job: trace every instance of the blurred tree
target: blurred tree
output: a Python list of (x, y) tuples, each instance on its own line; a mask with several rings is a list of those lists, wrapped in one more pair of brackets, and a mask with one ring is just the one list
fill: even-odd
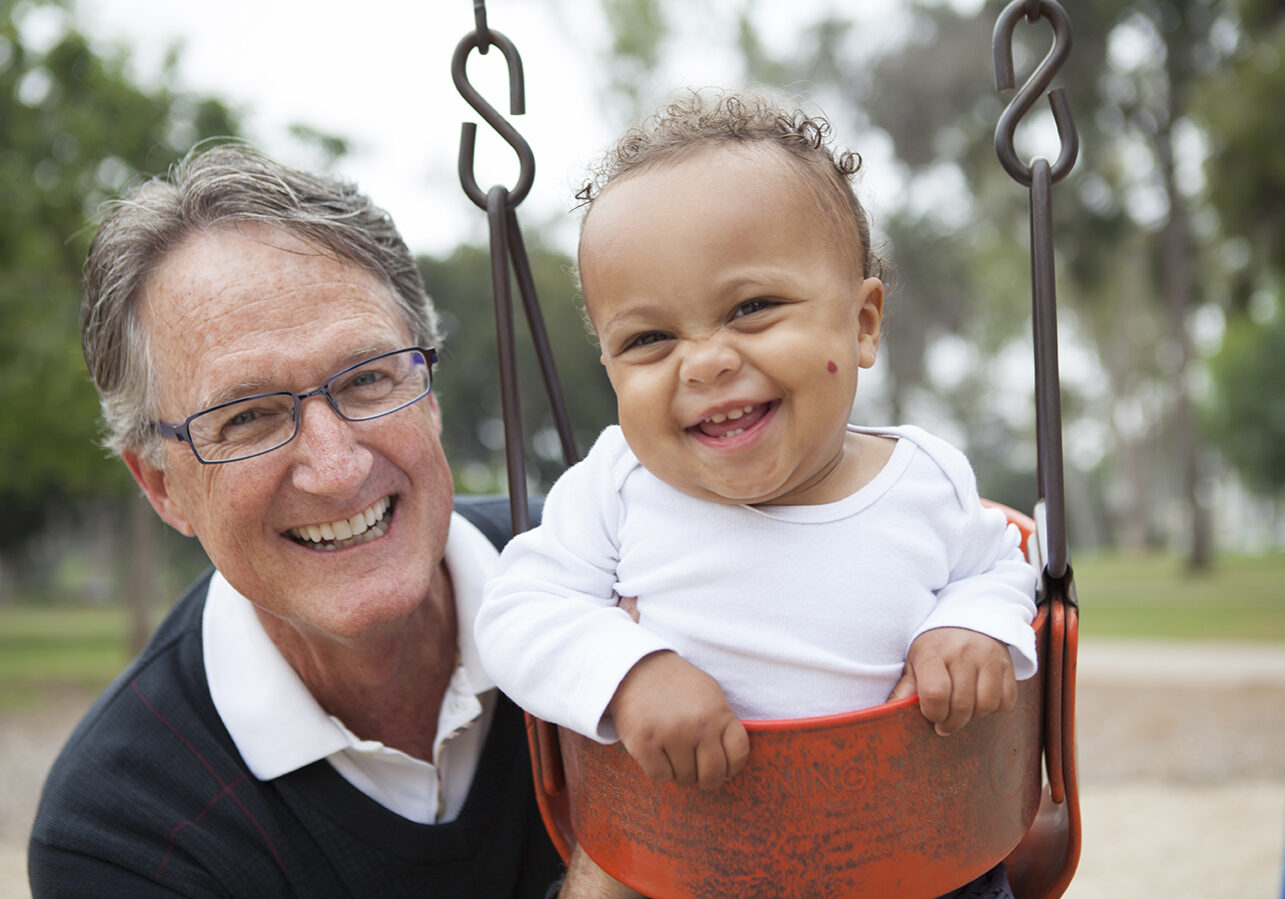
[(1285, 496), (1285, 392), (1280, 387), (1285, 384), (1285, 314), (1278, 307), (1265, 322), (1258, 323), (1246, 318), (1236, 321), (1229, 330), (1218, 353), (1211, 361), (1211, 372), (1215, 386), (1214, 397), (1208, 408), (1207, 424), (1210, 434), (1250, 487), (1272, 500)]
[[(446, 258), (423, 257), (418, 261), (428, 290), (441, 311), (445, 335), (434, 389), (443, 410), (443, 441), (459, 490), (466, 493), (503, 493), (507, 489), (489, 252), (486, 247), (460, 246)], [(614, 397), (582, 318), (570, 258), (528, 239), (527, 244), (535, 286), (580, 453), (584, 453), (603, 427), (615, 421)], [(514, 296), (520, 391), (528, 477), (532, 491), (545, 491), (564, 468), (560, 446), (515, 285)]]
[[(118, 503), (131, 494), (127, 472), (97, 448), (99, 414), (96, 396), (85, 373), (78, 340), (80, 274), (98, 205), (141, 175), (166, 169), (192, 143), (207, 136), (235, 134), (236, 117), (220, 103), (168, 89), (177, 59), (172, 55), (159, 85), (143, 87), (131, 80), (125, 51), (99, 52), (75, 27), (65, 2), (0, 2), (0, 188), (5, 215), (0, 216), (0, 409), (0, 506), (7, 510), (0, 528), (0, 548), (10, 567), (33, 555), (19, 552), (54, 516), (65, 525), (90, 504)], [(142, 540), (154, 525), (149, 517), (131, 516)], [(117, 507), (116, 527), (125, 512)]]
[(1240, 318), (1250, 311), (1250, 305), (1264, 274), (1278, 280), (1285, 275), (1285, 155), (1279, 151), (1285, 144), (1285, 117), (1275, 112), (1285, 94), (1285, 6), (1266, 0), (1242, 0), (1234, 5), (1242, 20), (1237, 33), (1223, 37), (1231, 46), (1231, 64), (1210, 74), (1197, 94), (1197, 114), (1211, 143), (1204, 168), (1211, 205), (1218, 212), (1236, 282), (1228, 305), (1231, 317)]
[(1279, 150), (1285, 143), (1285, 118), (1275, 112), (1285, 94), (1285, 6), (1271, 0), (1241, 0), (1233, 5), (1241, 19), (1238, 33), (1223, 37), (1231, 46), (1231, 64), (1206, 78), (1198, 95), (1197, 112), (1211, 141), (1205, 168), (1211, 205), (1218, 212), (1223, 236), (1221, 259), (1230, 272), (1227, 333), (1209, 368), (1214, 388), (1204, 417), (1208, 435), (1248, 483), (1267, 497), (1279, 500), (1285, 492), (1285, 390), (1285, 316), (1282, 295), (1285, 275), (1285, 158)]

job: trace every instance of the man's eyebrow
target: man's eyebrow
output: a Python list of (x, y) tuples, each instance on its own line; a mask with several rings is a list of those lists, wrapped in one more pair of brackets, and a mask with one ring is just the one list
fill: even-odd
[[(289, 387), (263, 378), (247, 378), (221, 387), (205, 398), (201, 407), (205, 409), (248, 397), (268, 393), (283, 392), (292, 392)], [(375, 356), (403, 348), (387, 342), (381, 342), (362, 345), (352, 349), (343, 356), (338, 358), (326, 376), (328, 378), (349, 367)], [(319, 386), (321, 382), (304, 387), (305, 391)]]
[(277, 392), (281, 389), (264, 380), (244, 380), (223, 387), (204, 398), (202, 406), (203, 409), (255, 395), (273, 392)]

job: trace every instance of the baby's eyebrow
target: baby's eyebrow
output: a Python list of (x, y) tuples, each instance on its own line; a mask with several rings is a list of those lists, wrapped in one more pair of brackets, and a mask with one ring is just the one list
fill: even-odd
[(624, 308), (602, 324), (603, 332), (618, 328), (628, 328), (644, 326), (661, 318), (663, 311), (661, 307), (652, 303), (641, 303)]

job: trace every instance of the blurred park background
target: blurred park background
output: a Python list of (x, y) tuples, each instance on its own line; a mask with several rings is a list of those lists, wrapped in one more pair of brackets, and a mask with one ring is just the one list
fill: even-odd
[[(1070, 539), (1080, 579), (1101, 577), (1085, 627), (1285, 640), (1281, 500), (1285, 477), (1285, 154), (1284, 12), (1269, 0), (1101, 2), (1073, 6), (1074, 48), (1056, 82), (1067, 88), (1082, 146), (1077, 167), (1054, 191)], [(489, 22), (512, 37), (526, 58), (528, 82), (562, 76), (541, 63), (579, 48), (568, 84), (540, 86), (568, 98), (512, 119), (543, 159), (538, 135), (562, 134), (551, 151), (589, 164), (603, 143), (565, 147), (569, 136), (614, 133), (682, 86), (765, 84), (812, 100), (833, 119), (837, 140), (866, 158), (857, 189), (874, 216), (876, 239), (896, 269), (886, 339), (872, 377), (863, 379), (854, 418), (865, 423), (915, 421), (960, 443), (974, 460), (985, 495), (1026, 510), (1035, 498), (1027, 195), (996, 162), (991, 135), (1006, 98), (995, 91), (989, 43), (998, 3), (932, 2), (854, 5), (723, 0), (547, 0), (524, 4), (493, 0)], [(73, 606), (98, 610), (90, 617), (136, 646), (161, 608), (205, 562), (198, 545), (168, 532), (142, 502), (121, 465), (96, 448), (99, 419), (78, 346), (79, 269), (102, 202), (145, 176), (161, 172), (201, 139), (240, 135), (289, 160), (346, 173), (346, 157), (361, 157), (370, 136), (335, 132), (343, 116), (265, 128), (251, 96), (227, 96), (184, 71), (184, 52), (204, 26), (197, 14), (168, 44), (127, 42), (132, 30), (108, 15), (124, 0), (3, 0), (0, 66), (0, 378), (0, 608), (5, 670), (24, 665), (19, 622)], [(485, 217), (460, 195), (440, 212), (447, 226), (419, 259), (429, 290), (443, 310), (448, 334), (438, 375), (448, 448), (461, 493), (505, 491), (487, 252), (478, 226)], [(582, 449), (613, 416), (611, 393), (579, 319), (572, 268), (574, 184), (565, 181), (520, 215)], [(532, 388), (526, 398), (532, 489), (545, 488), (562, 466), (542, 394)], [(459, 99), (405, 108), (432, 121), (437, 153), (453, 157), (459, 118), (478, 119)], [(1060, 144), (1043, 101), (1018, 131), (1019, 154), (1056, 157)], [(1052, 43), (1050, 27), (1019, 22), (1015, 35), (1016, 79), (1023, 81)], [(502, 58), (472, 54), (468, 71), (494, 105), (508, 111)], [(441, 45), (449, 48), (472, 27), (472, 4), (459, 1)], [(452, 92), (446, 58), (419, 68), (436, 96)], [(533, 17), (564, 36), (560, 45), (513, 30)], [(406, 175), (458, 189), (454, 167)], [(229, 45), (221, 56), (229, 70), (247, 67)], [(482, 139), (513, 156), (483, 124)], [(337, 42), (311, 52), (344, 56)]]
[[(479, 118), (450, 94), (449, 51), (473, 26), (470, 0), (437, 0), (412, 13), (394, 2), (162, 5), (136, 0), (0, 0), (0, 596), (0, 715), (37, 705), (55, 690), (90, 697), (117, 673), (182, 586), (207, 564), (198, 545), (167, 530), (140, 498), (122, 466), (97, 448), (98, 412), (78, 343), (79, 270), (103, 200), (172, 164), (200, 139), (242, 136), (286, 161), (355, 176), (405, 228), (448, 331), (437, 378), (447, 447), (460, 493), (506, 490), (483, 214), (460, 195), (453, 162), (460, 121)], [(1276, 0), (1101, 0), (1068, 4), (1076, 43), (1056, 82), (1067, 89), (1082, 148), (1075, 171), (1053, 190), (1070, 540), (1088, 636), (1231, 640), (1285, 646), (1285, 152), (1285, 6)], [(996, 93), (990, 46), (1000, 3), (980, 0), (843, 3), (807, 0), (491, 0), (489, 24), (515, 41), (527, 66), (528, 115), (511, 119), (546, 165), (520, 217), (582, 451), (614, 416), (613, 397), (579, 318), (573, 272), (575, 180), (565, 159), (587, 164), (615, 133), (679, 87), (765, 85), (810, 99), (833, 120), (837, 141), (865, 157), (857, 188), (897, 277), (878, 365), (860, 388), (854, 420), (866, 423), (916, 422), (957, 442), (973, 459), (985, 496), (1028, 510), (1036, 498), (1027, 193), (999, 168), (991, 136), (1007, 98)], [(401, 94), (399, 115), (382, 115), (378, 126), (409, 137), (389, 140), (359, 116), (364, 103), (336, 92), (323, 111), (300, 99), (295, 116), (285, 92), (338, 73), (375, 96)], [(562, 467), (555, 434), (538, 387), (525, 394), (531, 489), (544, 490)], [(1019, 155), (1056, 157), (1060, 143), (1043, 100), (1018, 130)], [(1019, 85), (1049, 49), (1051, 30), (1018, 22), (1014, 54)], [(468, 63), (483, 94), (506, 113), (505, 68), (498, 52)], [(482, 124), (480, 161), (501, 160), (479, 183), (513, 182), (511, 152)], [(302, 45), (309, 66), (272, 79), (263, 47)], [(432, 52), (383, 51), (365, 28), (374, 17), (377, 34), (419, 36)], [(422, 162), (404, 169), (380, 161), (394, 144)], [(410, 63), (419, 81), (408, 84), (395, 63)], [(147, 30), (151, 8), (170, 31)]]

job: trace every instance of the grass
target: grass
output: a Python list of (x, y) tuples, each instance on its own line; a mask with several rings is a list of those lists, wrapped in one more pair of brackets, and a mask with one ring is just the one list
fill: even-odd
[(129, 662), (127, 611), (120, 607), (33, 606), (13, 605), (0, 607), (0, 713), (34, 705), (48, 690), (79, 691), (92, 696), (108, 684)]
[[(1179, 560), (1166, 556), (1087, 555), (1073, 559), (1077, 589), (1081, 605), (1080, 633), (1092, 636), (1145, 637), (1168, 639), (1217, 639), (1285, 642), (1285, 552), (1253, 557), (1222, 557), (1211, 574), (1189, 578)], [(91, 697), (109, 683), (127, 663), (128, 615), (122, 607), (0, 606), (0, 713), (34, 705), (50, 690), (79, 690)]]
[(1091, 555), (1072, 559), (1081, 611), (1080, 633), (1095, 636), (1148, 637), (1171, 639), (1213, 639), (1285, 642), (1285, 552), (1256, 556), (1226, 556), (1218, 559), (1212, 572), (1189, 577), (1181, 560), (1168, 556)]

